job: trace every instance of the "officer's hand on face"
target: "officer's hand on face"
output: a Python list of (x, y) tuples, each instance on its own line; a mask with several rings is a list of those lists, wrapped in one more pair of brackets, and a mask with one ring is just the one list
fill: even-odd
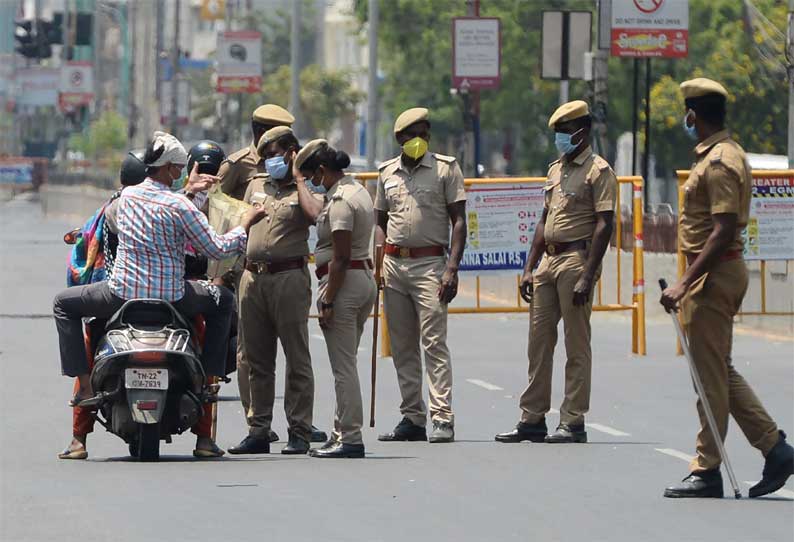
[(533, 294), (533, 276), (531, 271), (529, 269), (523, 273), (520, 283), (519, 288), (519, 292), (523, 300), (527, 303), (531, 303)]
[(323, 307), (323, 301), (321, 297), (317, 302), (317, 305), (319, 318), (318, 318), (321, 329), (327, 329), (331, 327), (331, 321), (333, 317), (333, 307)]
[(573, 306), (581, 306), (586, 304), (589, 298), (592, 288), (593, 279), (587, 276), (583, 276), (577, 281), (573, 291)]
[(250, 210), (246, 212), (241, 222), (241, 226), (245, 229), (246, 233), (249, 231), (250, 227), (262, 220), (267, 214), (266, 210), (263, 206), (259, 204), (255, 204)]
[(197, 194), (210, 188), (214, 184), (220, 181), (220, 178), (209, 174), (200, 174), (198, 171), (198, 163), (196, 162), (193, 166), (185, 186), (185, 191), (189, 193)]
[(665, 289), (662, 294), (660, 302), (668, 313), (672, 311), (675, 312), (678, 310), (678, 303), (684, 296), (687, 290), (686, 285), (679, 281), (675, 284)]
[(438, 299), (443, 303), (448, 304), (456, 297), (458, 285), (458, 274), (457, 270), (447, 268), (442, 275), (441, 283), (438, 290)]

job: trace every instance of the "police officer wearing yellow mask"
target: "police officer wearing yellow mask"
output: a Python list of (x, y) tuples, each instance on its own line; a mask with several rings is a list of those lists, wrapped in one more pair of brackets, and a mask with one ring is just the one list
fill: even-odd
[[(611, 239), (618, 181), (608, 163), (592, 151), (589, 142), (591, 119), (587, 102), (578, 100), (561, 105), (551, 116), (548, 125), (555, 131), (555, 144), (562, 157), (550, 165), (547, 177), (543, 215), (537, 226), (521, 283), (521, 296), (531, 304), (528, 354), (529, 360), (529, 383), (520, 400), (521, 419), (514, 430), (496, 435), (495, 440), (502, 442), (519, 442), (524, 441), (558, 443), (587, 442), (584, 417), (589, 408), (591, 380), (591, 333), (590, 322), (593, 288), (599, 277), (602, 259)], [(560, 409), (560, 423), (555, 433), (548, 436), (545, 415), (550, 410), (552, 379), (553, 355), (557, 340), (557, 328), (561, 317), (564, 325), (567, 360), (565, 368), (565, 397)], [(540, 266), (535, 269), (542, 256)]]
[(723, 486), (720, 470), (721, 461), (716, 438), (724, 439), (727, 432), (729, 415), (733, 416), (748, 441), (765, 456), (762, 480), (749, 489), (749, 497), (758, 497), (779, 490), (794, 472), (794, 451), (746, 381), (735, 369), (731, 359), (733, 318), (741, 306), (748, 284), (748, 272), (743, 259), (743, 229), (748, 223), (752, 185), (751, 171), (744, 150), (731, 137), (725, 126), (727, 90), (720, 84), (710, 79), (698, 78), (680, 84), (686, 106), (684, 129), (697, 143), (694, 149), (696, 158), (684, 187), (683, 211), (679, 220), (679, 246), (686, 256), (688, 268), (678, 282), (664, 290), (661, 301), (667, 310), (674, 310), (681, 303), (683, 322), (691, 353), (720, 433), (717, 437), (709, 429), (700, 400), (697, 404), (701, 427), (696, 440), (697, 455), (690, 464), (690, 474), (679, 484), (665, 489), (665, 497), (723, 497)]
[[(433, 442), (452, 442), (454, 438), (454, 418), (451, 404), (452, 388), (451, 360), (447, 344), (447, 306), (457, 294), (459, 265), (464, 250), (466, 235), (464, 180), (459, 166), (453, 157), (427, 152), (430, 135), (430, 122), (426, 108), (413, 108), (402, 113), (395, 121), (394, 132), (403, 153), (380, 165), (375, 202), (376, 216), (376, 239), (385, 240), (383, 265), (384, 303), (394, 362), (402, 399), (400, 410), (403, 418), (391, 433), (379, 436), (380, 441), (410, 441), (427, 440), (426, 428), (427, 412), (422, 396), (422, 348), (425, 353), (433, 431), (429, 440)], [(450, 245), (450, 223), (452, 228)]]

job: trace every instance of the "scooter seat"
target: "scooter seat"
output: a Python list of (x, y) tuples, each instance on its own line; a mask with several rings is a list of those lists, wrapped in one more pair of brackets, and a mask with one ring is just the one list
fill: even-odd
[(139, 327), (163, 327), (167, 326), (189, 330), (193, 328), (176, 309), (168, 301), (157, 299), (134, 299), (126, 302), (108, 321), (106, 325), (106, 330), (117, 329), (130, 326)]

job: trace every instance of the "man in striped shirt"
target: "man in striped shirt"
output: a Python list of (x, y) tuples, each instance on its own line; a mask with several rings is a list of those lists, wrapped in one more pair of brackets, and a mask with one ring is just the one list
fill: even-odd
[[(211, 258), (218, 259), (239, 253), (245, 254), (248, 229), (266, 215), (262, 208), (254, 208), (245, 217), (241, 226), (223, 235), (217, 234), (208, 223), (206, 216), (190, 201), (191, 194), (198, 193), (217, 181), (216, 177), (191, 172), (186, 196), (171, 191), (172, 182), (178, 178), (187, 161), (187, 153), (179, 141), (168, 133), (156, 132), (144, 158), (149, 177), (138, 185), (124, 191), (119, 200), (117, 218), (119, 243), (113, 275), (109, 281), (69, 288), (56, 296), (54, 303), (54, 314), (59, 337), (62, 373), (79, 379), (79, 390), (73, 400), (74, 405), (93, 395), (83, 337), (82, 319), (86, 317), (109, 318), (128, 300), (138, 298), (154, 298), (166, 300), (188, 318), (202, 313), (206, 322), (205, 344), (200, 358), (209, 376), (224, 376), (228, 336), (235, 299), (228, 289), (202, 282), (184, 280), (185, 245), (188, 241), (199, 251)], [(194, 454), (201, 457), (219, 456), (223, 453), (208, 436), (199, 434)], [(81, 446), (85, 449), (85, 442), (72, 442), (70, 449)]]

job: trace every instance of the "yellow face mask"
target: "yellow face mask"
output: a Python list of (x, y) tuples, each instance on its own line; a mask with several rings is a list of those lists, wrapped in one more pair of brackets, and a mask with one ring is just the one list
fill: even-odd
[(414, 137), (408, 141), (402, 146), (402, 150), (405, 155), (415, 160), (420, 158), (425, 155), (428, 149), (428, 142), (424, 139), (420, 137)]

